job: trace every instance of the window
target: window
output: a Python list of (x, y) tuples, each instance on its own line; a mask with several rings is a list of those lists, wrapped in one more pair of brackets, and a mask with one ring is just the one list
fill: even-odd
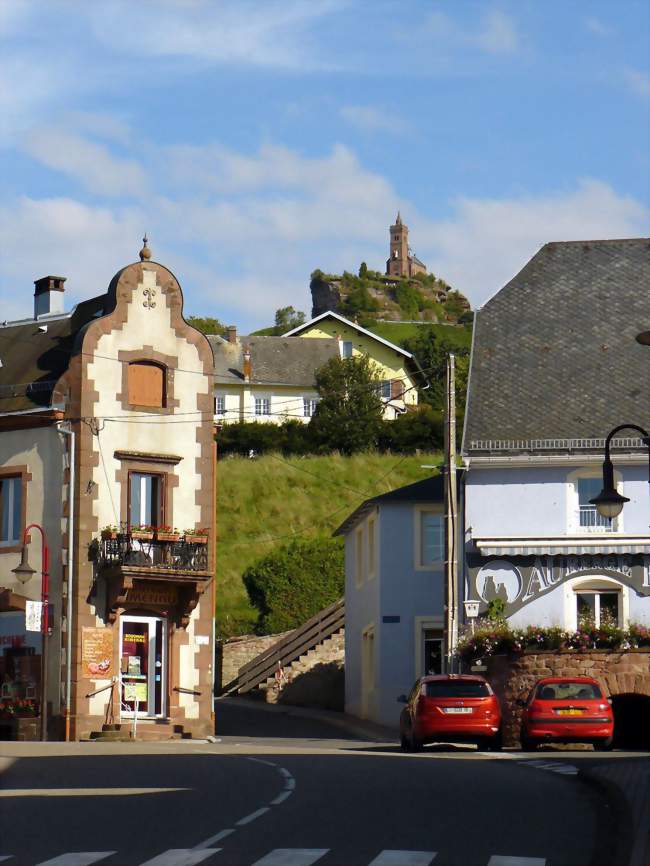
[(391, 398), (391, 384), (390, 380), (383, 380), (377, 384), (377, 390), (379, 397), (383, 400), (389, 401)]
[(224, 395), (217, 395), (215, 398), (215, 406), (214, 411), (215, 415), (225, 415), (226, 411), (226, 399)]
[(602, 693), (599, 687), (594, 684), (582, 681), (571, 682), (549, 683), (542, 684), (537, 687), (535, 698), (541, 700), (574, 700), (578, 699), (587, 700), (595, 700), (602, 699)]
[(255, 416), (267, 416), (271, 414), (271, 403), (270, 398), (266, 397), (255, 397)]
[(304, 417), (313, 417), (316, 411), (316, 407), (318, 403), (318, 398), (308, 397), (303, 397), (303, 413)]
[(156, 526), (164, 525), (163, 491), (164, 485), (164, 475), (136, 472), (129, 472), (129, 526), (139, 525)]
[(610, 625), (618, 626), (620, 622), (620, 594), (617, 590), (603, 591), (592, 591), (584, 590), (576, 592), (577, 617), (578, 627), (584, 627)]
[(351, 358), (353, 354), (353, 345), (352, 341), (342, 341), (341, 347), (342, 357), (345, 358)]
[(424, 693), (426, 697), (443, 698), (477, 698), (489, 696), (491, 692), (487, 682), (467, 680), (443, 680), (424, 683)]
[(362, 585), (363, 581), (363, 528), (358, 528), (355, 534), (355, 583), (358, 587)]
[(598, 495), (602, 488), (602, 477), (585, 477), (577, 479), (577, 484), (579, 508), (579, 527), (585, 529), (598, 529), (608, 531), (612, 531), (615, 527), (615, 522), (600, 515), (597, 510), (596, 506), (590, 503), (590, 500)]
[(21, 534), (22, 498), (22, 477), (18, 476), (0, 477), (0, 545), (16, 545), (20, 543)]
[(368, 573), (369, 577), (374, 577), (376, 573), (376, 521), (374, 517), (369, 517), (367, 526), (368, 554)]
[(438, 629), (423, 629), (422, 634), (423, 666), (422, 669), (425, 675), (436, 674), (441, 674), (443, 667), (443, 640), (441, 631)]
[(153, 407), (160, 408), (166, 407), (166, 367), (147, 361), (137, 361), (129, 364), (128, 369), (128, 401), (131, 406)]
[(421, 568), (430, 568), (444, 560), (445, 548), (444, 525), (444, 514), (421, 510), (416, 512), (418, 516), (418, 549), (417, 553), (418, 559), (417, 565)]

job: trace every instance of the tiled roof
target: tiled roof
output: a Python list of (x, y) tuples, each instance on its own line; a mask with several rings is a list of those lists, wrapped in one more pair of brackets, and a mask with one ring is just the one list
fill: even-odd
[(369, 499), (365, 501), (346, 518), (343, 522), (334, 532), (334, 536), (347, 534), (364, 516), (377, 506), (402, 502), (408, 503), (421, 502), (431, 502), (442, 503), (444, 499), (444, 475), (438, 474), (396, 489)]
[(476, 315), (463, 450), (471, 453), (479, 442), (511, 440), (589, 439), (603, 437), (618, 424), (631, 423), (650, 429), (650, 348), (635, 341), (637, 333), (650, 329), (650, 239), (547, 243)]
[(243, 356), (246, 346), (251, 352), (252, 384), (292, 385), (315, 388), (315, 371), (332, 358), (339, 356), (338, 340), (332, 338), (294, 339), (281, 336), (240, 336), (234, 344), (219, 336), (208, 336), (213, 351), (215, 366), (215, 384), (240, 384), (244, 381)]
[(75, 348), (77, 336), (82, 328), (98, 314), (103, 314), (106, 295), (78, 304), (71, 314), (49, 319), (45, 317), (0, 327), (0, 414), (26, 411), (51, 407), (53, 389), (61, 375), (66, 371)]

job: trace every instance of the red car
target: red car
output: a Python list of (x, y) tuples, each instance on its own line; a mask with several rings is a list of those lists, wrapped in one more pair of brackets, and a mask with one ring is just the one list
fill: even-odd
[(607, 750), (612, 747), (614, 726), (614, 721), (611, 703), (604, 695), (600, 684), (594, 679), (586, 677), (564, 678), (550, 678), (540, 679), (533, 688), (527, 701), (517, 701), (523, 708), (521, 736), (522, 749), (530, 751), (543, 742), (591, 742), (596, 750)]
[(409, 696), (401, 695), (397, 700), (406, 704), (400, 716), (400, 737), (402, 750), (419, 751), (424, 744), (434, 742), (474, 742), (482, 749), (497, 750), (501, 748), (501, 710), (498, 700), (487, 681), (481, 676), (448, 674), (423, 677), (417, 680)]

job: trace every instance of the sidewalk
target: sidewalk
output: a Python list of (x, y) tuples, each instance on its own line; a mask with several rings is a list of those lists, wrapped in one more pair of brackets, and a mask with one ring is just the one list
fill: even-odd
[(399, 742), (399, 735), (397, 727), (393, 728), (387, 727), (340, 712), (322, 709), (316, 709), (280, 704), (268, 704), (263, 701), (240, 696), (236, 697), (218, 697), (215, 702), (216, 714), (220, 703), (235, 707), (245, 707), (250, 710), (288, 716), (317, 720), (342, 729), (349, 735), (355, 738), (373, 742), (394, 744)]
[(632, 838), (630, 842), (630, 857), (625, 866), (648, 866), (650, 862), (650, 758), (622, 758), (614, 761), (608, 761), (601, 766), (592, 766), (580, 770), (580, 775), (600, 783), (604, 783), (615, 787), (624, 799), (632, 828)]

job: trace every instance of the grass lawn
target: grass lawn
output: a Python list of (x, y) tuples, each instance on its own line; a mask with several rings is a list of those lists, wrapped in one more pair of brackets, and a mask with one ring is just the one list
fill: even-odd
[(427, 477), (431, 470), (421, 468), (423, 464), (438, 464), (442, 462), (442, 454), (432, 453), (413, 456), (370, 453), (344, 457), (339, 455), (284, 458), (278, 455), (269, 455), (253, 459), (230, 457), (219, 461), (217, 469), (217, 636), (252, 632), (257, 613), (250, 605), (241, 577), (247, 566), (293, 536), (307, 537), (330, 534), (365, 499)]
[(451, 325), (426, 323), (416, 324), (398, 322), (394, 323), (377, 323), (372, 324), (368, 329), (379, 336), (401, 346), (404, 340), (420, 334), (426, 329), (433, 330), (438, 337), (444, 337), (455, 346), (469, 349), (471, 345), (471, 328)]

